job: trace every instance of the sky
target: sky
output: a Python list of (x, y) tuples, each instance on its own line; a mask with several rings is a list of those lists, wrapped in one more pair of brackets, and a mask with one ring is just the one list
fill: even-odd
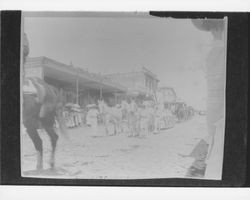
[(30, 49), (29, 57), (45, 56), (63, 63), (68, 64), (72, 62), (74, 66), (86, 69), (89, 71), (104, 74), (134, 71), (138, 70), (143, 66), (155, 73), (160, 81), (159, 86), (168, 86), (174, 88), (179, 98), (198, 109), (205, 109), (206, 105), (206, 83), (204, 67), (206, 56), (209, 50), (212, 39), (210, 33), (201, 31), (194, 27), (190, 19), (181, 19), (150, 17), (143, 18), (129, 17), (24, 17), (24, 31), (27, 35), (29, 41)]

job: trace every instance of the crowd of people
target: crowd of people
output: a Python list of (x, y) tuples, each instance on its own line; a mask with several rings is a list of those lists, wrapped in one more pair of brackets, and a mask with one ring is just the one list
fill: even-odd
[[(141, 103), (137, 103), (133, 100), (124, 100), (119, 104), (113, 106), (109, 106), (104, 100), (99, 100), (97, 104), (91, 104), (87, 106), (83, 109), (73, 107), (65, 109), (64, 114), (66, 121), (67, 128), (71, 128), (81, 126), (86, 126), (90, 127), (91, 133), (92, 136), (109, 135), (121, 134), (122, 133), (130, 137), (146, 136), (149, 134), (153, 134), (159, 133), (161, 129), (173, 128), (177, 119), (174, 113), (174, 107), (170, 106), (166, 106), (163, 104), (157, 104), (152, 101), (145, 101)], [(103, 127), (102, 132), (100, 127)]]
[(184, 116), (191, 116), (190, 109), (185, 109), (185, 107), (176, 104), (172, 104), (156, 103), (155, 101), (149, 100), (141, 101), (139, 102), (132, 99), (128, 99), (126, 100), (122, 100), (119, 104), (113, 105), (108, 104), (105, 100), (100, 100), (95, 104), (90, 104), (83, 108), (74, 104), (69, 107), (65, 107), (64, 114), (66, 121), (66, 126), (69, 128), (73, 128), (77, 127), (86, 126), (90, 128), (91, 134), (93, 136), (112, 135), (119, 134), (123, 133), (129, 137), (146, 136), (150, 134), (154, 134), (159, 133), (162, 129), (166, 129), (174, 127), (176, 123), (182, 121), (187, 118), (189, 118)]
[(66, 126), (69, 128), (75, 128), (81, 126), (85, 125), (84, 124), (84, 121), (85, 115), (83, 111), (84, 110), (65, 109), (63, 113), (66, 120)]

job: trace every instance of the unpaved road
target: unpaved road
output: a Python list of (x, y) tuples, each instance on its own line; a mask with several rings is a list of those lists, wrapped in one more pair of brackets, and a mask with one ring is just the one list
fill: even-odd
[[(111, 179), (123, 179), (158, 178), (185, 177), (188, 169), (193, 161), (193, 158), (183, 157), (178, 154), (189, 154), (194, 146), (206, 133), (206, 117), (202, 116), (196, 116), (188, 121), (176, 124), (175, 128), (161, 131), (161, 133), (154, 135), (149, 135), (143, 138), (130, 138), (122, 134), (113, 136), (105, 136), (101, 133), (102, 137), (92, 138), (90, 132), (90, 128), (84, 127), (69, 130), (70, 141), (66, 141), (62, 138), (59, 139), (56, 154), (56, 169), (53, 173), (46, 170), (38, 174), (33, 171), (36, 165), (36, 152), (31, 141), (26, 133), (22, 131), (22, 169), (24, 176), (33, 176), (42, 177), (98, 179), (106, 178)], [(45, 132), (41, 131), (40, 134), (43, 140), (44, 148), (44, 168), (48, 168), (48, 161), (50, 153), (50, 142)], [(103, 131), (102, 126), (99, 131)]]

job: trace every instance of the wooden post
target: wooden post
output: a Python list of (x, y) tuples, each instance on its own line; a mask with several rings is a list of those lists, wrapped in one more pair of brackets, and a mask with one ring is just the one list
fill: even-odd
[(100, 87), (100, 100), (104, 99), (103, 98), (103, 90), (101, 85)]
[(79, 104), (79, 84), (78, 75), (76, 78), (76, 104)]

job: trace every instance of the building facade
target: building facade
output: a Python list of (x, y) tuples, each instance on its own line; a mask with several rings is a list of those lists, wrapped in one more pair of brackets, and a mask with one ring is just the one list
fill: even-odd
[(157, 101), (161, 103), (173, 103), (177, 101), (177, 96), (175, 90), (171, 87), (160, 87), (159, 89), (158, 87), (157, 94)]
[(53, 85), (59, 89), (63, 89), (64, 98), (67, 103), (75, 103), (80, 105), (85, 106), (89, 104), (96, 103), (98, 99), (104, 99), (108, 102), (114, 102), (117, 95), (115, 94), (125, 94), (127, 91), (126, 87), (107, 79), (107, 78), (97, 74), (86, 71), (81, 68), (77, 68), (72, 65), (67, 65), (46, 57), (37, 57), (33, 58), (27, 58), (27, 60), (24, 68), (26, 77), (38, 77), (44, 80), (49, 84)]
[(155, 97), (159, 81), (156, 75), (144, 67), (142, 67), (141, 70), (124, 73), (118, 73), (105, 75), (108, 79), (119, 83), (125, 87), (127, 88), (127, 94), (130, 95), (143, 95)]

